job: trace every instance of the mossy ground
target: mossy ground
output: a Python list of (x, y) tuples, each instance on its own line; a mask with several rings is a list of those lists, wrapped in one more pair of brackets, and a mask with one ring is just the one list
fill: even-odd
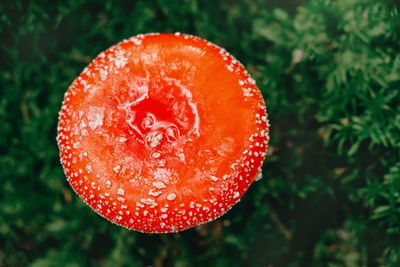
[[(0, 266), (298, 266), (399, 266), (400, 258), (400, 7), (399, 1), (353, 0), (330, 0), (172, 1), (92, 1), (82, 0), (60, 1), (29, 1), (18, 0), (0, 2)], [(263, 168), (263, 179), (252, 186), (238, 205), (217, 221), (176, 234), (150, 235), (127, 230), (112, 224), (97, 215), (73, 192), (66, 179), (59, 161), (56, 140), (58, 112), (65, 92), (73, 80), (98, 53), (123, 39), (140, 33), (177, 31), (197, 35), (224, 47), (243, 63), (256, 80), (265, 98), (272, 126), (269, 154)]]

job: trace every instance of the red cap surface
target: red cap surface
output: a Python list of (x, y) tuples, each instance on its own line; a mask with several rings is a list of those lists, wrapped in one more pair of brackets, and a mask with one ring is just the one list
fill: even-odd
[(180, 231), (216, 219), (225, 213), (237, 202), (260, 173), (269, 138), (269, 131), (265, 106), (262, 96), (255, 83), (241, 64), (223, 49), (198, 37), (181, 34), (149, 34), (135, 36), (120, 43), (101, 53), (79, 76), (68, 89), (60, 112), (57, 137), (62, 164), (69, 182), (78, 195), (100, 215), (117, 224), (138, 231), (159, 233)]

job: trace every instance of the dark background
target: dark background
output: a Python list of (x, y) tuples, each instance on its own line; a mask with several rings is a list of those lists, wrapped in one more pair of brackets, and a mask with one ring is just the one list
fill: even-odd
[[(400, 9), (398, 1), (355, 0), (334, 0), (170, 1), (91, 1), (81, 0), (59, 1), (16, 1), (0, 1), (0, 266), (305, 266), (400, 266)], [(214, 222), (175, 234), (143, 234), (113, 225), (96, 214), (71, 190), (60, 165), (56, 141), (58, 113), (65, 91), (83, 69), (97, 54), (123, 39), (140, 33), (155, 32), (169, 33), (177, 31), (197, 35), (225, 48), (243, 63), (256, 80), (266, 102), (271, 124), (271, 141), (263, 171), (263, 179), (253, 184), (242, 200), (227, 214)]]

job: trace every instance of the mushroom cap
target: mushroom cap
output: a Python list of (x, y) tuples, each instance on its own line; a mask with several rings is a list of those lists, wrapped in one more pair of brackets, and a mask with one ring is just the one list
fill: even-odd
[(178, 33), (174, 34), (152, 34), (140, 35), (127, 39), (99, 54), (74, 81), (67, 91), (60, 111), (57, 137), (62, 165), (72, 187), (79, 196), (97, 213), (114, 223), (137, 231), (159, 233), (180, 231), (216, 219), (225, 213), (238, 201), (260, 173), (269, 139), (269, 131), (265, 104), (261, 94), (255, 83), (243, 66), (225, 50), (201, 38)]

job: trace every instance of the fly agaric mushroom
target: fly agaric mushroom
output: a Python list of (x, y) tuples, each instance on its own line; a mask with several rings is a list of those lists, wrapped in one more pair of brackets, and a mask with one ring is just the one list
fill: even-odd
[(180, 231), (216, 219), (225, 213), (237, 202), (260, 173), (269, 139), (269, 130), (265, 105), (261, 94), (250, 75), (236, 59), (223, 49), (201, 38), (177, 33), (173, 34), (152, 34), (140, 35), (127, 39), (103, 52), (89, 64), (68, 89), (60, 112), (57, 137), (62, 165), (69, 182), (78, 195), (96, 212), (112, 222), (125, 227), (143, 232), (163, 233)]

